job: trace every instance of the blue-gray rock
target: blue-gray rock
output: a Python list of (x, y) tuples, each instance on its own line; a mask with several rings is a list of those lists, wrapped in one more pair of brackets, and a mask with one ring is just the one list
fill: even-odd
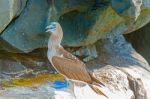
[(86, 46), (94, 43), (100, 39), (110, 38), (124, 33), (130, 33), (140, 28), (150, 21), (150, 7), (149, 0), (110, 0), (112, 1), (106, 0), (103, 1), (99, 0), (88, 0), (84, 1), (80, 0), (54, 0), (54, 2), (48, 2), (52, 0), (28, 0), (25, 8), (22, 12), (20, 16), (16, 19), (2, 32), (0, 40), (1, 45), (1, 49), (3, 49), (12, 52), (18, 52), (27, 53), (33, 51), (34, 49), (46, 47), (49, 36), (49, 34), (44, 33), (46, 25), (51, 21), (59, 21), (62, 27), (64, 32), (64, 36), (62, 44), (69, 47), (75, 47)]
[[(23, 11), (21, 15), (9, 25), (7, 29), (1, 34), (1, 42), (2, 40), (4, 41), (10, 45), (10, 46), (15, 48), (16, 50), (16, 52), (28, 52), (32, 51), (32, 50), (40, 47), (44, 47), (45, 45), (45, 34), (40, 32), (44, 32), (45, 30), (45, 25), (47, 16), (47, 12), (48, 8), (47, 0), (29, 0), (27, 3), (26, 7)], [(6, 50), (11, 51), (11, 49), (7, 48), (6, 45), (3, 45), (3, 48), (4, 46)]]
[(22, 10), (25, 6), (25, 4), (27, 0), (0, 0), (0, 33), (3, 31), (12, 20), (12, 19), (16, 17), (20, 14)]

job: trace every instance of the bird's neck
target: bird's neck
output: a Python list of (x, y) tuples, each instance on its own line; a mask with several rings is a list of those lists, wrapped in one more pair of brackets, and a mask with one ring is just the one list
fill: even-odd
[(63, 36), (62, 32), (55, 32), (54, 34), (53, 32), (49, 38), (48, 45), (48, 53), (47, 53), (50, 60), (51, 60), (52, 57), (59, 54), (58, 51), (58, 50), (61, 46), (61, 41)]
[(61, 45), (60, 44), (59, 42), (54, 40), (54, 38), (50, 37), (48, 43), (48, 50), (47, 55), (49, 60), (51, 61), (52, 57), (56, 55), (57, 55), (57, 47)]
[(60, 46), (61, 46), (61, 38), (59, 36), (55, 35), (51, 35), (48, 42), (48, 49), (55, 49)]

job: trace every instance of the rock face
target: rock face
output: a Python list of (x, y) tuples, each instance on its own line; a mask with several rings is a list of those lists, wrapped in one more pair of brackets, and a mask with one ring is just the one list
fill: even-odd
[[(15, 52), (27, 52), (32, 51), (32, 50), (40, 47), (44, 47), (44, 45), (46, 45), (45, 41), (46, 37), (44, 35), (46, 34), (41, 34), (41, 32), (45, 31), (45, 24), (47, 15), (46, 11), (47, 12), (48, 7), (47, 0), (29, 0), (25, 9), (23, 10), (21, 15), (13, 22), (8, 27), (1, 35), (1, 42), (8, 42), (1, 46), (8, 51)], [(16, 49), (14, 50), (10, 50), (14, 48)], [(11, 47), (8, 47), (9, 46)]]
[(145, 57), (148, 62), (150, 63), (150, 55), (149, 53), (150, 49), (150, 45), (149, 47), (150, 43), (150, 39), (149, 41), (150, 33), (149, 34), (150, 30), (149, 27), (150, 29), (150, 23), (140, 29), (130, 34), (126, 35), (127, 40), (132, 43), (133, 46), (137, 51), (138, 52)]
[[(148, 90), (150, 90), (149, 82), (150, 80), (149, 76), (150, 74), (150, 69), (149, 65), (144, 58), (140, 55), (132, 48), (131, 44), (127, 43), (123, 37), (124, 36), (119, 36), (112, 39), (103, 40), (99, 41), (105, 45), (103, 45), (99, 46), (100, 42), (97, 46), (97, 50), (98, 48), (100, 51), (98, 56), (100, 56), (98, 58), (88, 63), (87, 63), (90, 70), (92, 70), (96, 77), (105, 84), (110, 91), (119, 96), (124, 98), (125, 99), (148, 99), (150, 98), (150, 94)], [(110, 93), (110, 97), (113, 97), (111, 95)]]
[(36, 75), (34, 74), (45, 72), (45, 73), (50, 72), (48, 73), (53, 73), (55, 72), (54, 68), (52, 68), (46, 56), (46, 49), (38, 49), (40, 50), (36, 50), (31, 53), (27, 54), (10, 53), (9, 52), (1, 51), (0, 56), (0, 79), (5, 79), (21, 76), (30, 75), (28, 74), (32, 75)]
[[(149, 0), (107, 0), (103, 1), (99, 0), (86, 0), (86, 2), (81, 0), (60, 0), (62, 1), (56, 0), (52, 3), (51, 0), (28, 0), (28, 3), (20, 3), (22, 4), (26, 4), (22, 12), (19, 16), (9, 24), (9, 26), (5, 25), (1, 25), (4, 26), (1, 32), (1, 36), (0, 40), (1, 44), (1, 49), (11, 52), (24, 53), (30, 52), (38, 48), (46, 47), (49, 34), (44, 33), (45, 27), (49, 21), (58, 20), (61, 24), (63, 28), (65, 35), (64, 33), (63, 46), (75, 47), (84, 46), (95, 43), (97, 40), (115, 36), (121, 34), (125, 33), (129, 33), (138, 29), (143, 26), (150, 21), (150, 7)], [(8, 20), (4, 17), (8, 22), (3, 22), (4, 24), (8, 24), (16, 15), (17, 10), (15, 10), (13, 16)], [(13, 3), (18, 4), (15, 2), (23, 2), (23, 0), (18, 0)], [(12, 6), (17, 9), (15, 5)], [(3, 29), (7, 26), (7, 27), (4, 31)], [(55, 10), (50, 10), (53, 8)], [(7, 1), (5, 0), (4, 4)], [(13, 13), (11, 10), (10, 13)]]
[(18, 16), (21, 12), (25, 6), (25, 4), (27, 0), (1, 0), (0, 3), (0, 24), (1, 22), (0, 27), (0, 34), (12, 20), (14, 18)]

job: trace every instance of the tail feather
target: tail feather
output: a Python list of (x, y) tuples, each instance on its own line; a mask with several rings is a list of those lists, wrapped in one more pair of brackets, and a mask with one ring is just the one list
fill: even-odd
[(93, 74), (89, 72), (89, 74), (93, 82), (92, 83), (98, 86), (103, 85), (101, 86), (105, 86), (103, 83), (93, 76)]
[(93, 74), (89, 72), (89, 74), (92, 80), (92, 82), (89, 86), (93, 89), (93, 91), (100, 95), (102, 95), (108, 98), (108, 96), (101, 91), (98, 87), (100, 87), (102, 86), (100, 85), (105, 86), (104, 84), (92, 75)]
[(99, 95), (102, 95), (108, 98), (109, 97), (105, 94), (99, 89), (94, 85), (89, 85), (93, 90), (95, 92)]

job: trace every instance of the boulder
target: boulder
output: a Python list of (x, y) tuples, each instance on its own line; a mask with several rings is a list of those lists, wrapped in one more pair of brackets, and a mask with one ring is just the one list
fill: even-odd
[[(89, 70), (93, 71), (93, 72), (98, 79), (103, 82), (111, 92), (118, 96), (118, 94), (121, 98), (126, 99), (149, 99), (150, 97), (150, 91), (149, 93), (150, 88), (149, 83), (150, 79), (149, 74), (150, 76), (150, 68), (148, 62), (139, 54), (133, 49), (130, 43), (126, 42), (123, 36), (118, 36), (111, 39), (107, 39), (99, 41), (101, 43), (97, 44), (97, 49), (99, 49), (99, 53), (98, 58), (94, 60), (87, 63)], [(112, 97), (109, 93), (108, 96), (110, 95), (110, 99), (113, 99), (113, 95)], [(103, 45), (100, 44), (103, 43)]]
[[(47, 14), (48, 7), (47, 0), (29, 0), (26, 5), (26, 7), (22, 12), (20, 16), (9, 25), (1, 35), (1, 42), (6, 42), (1, 44), (4, 44), (2, 45), (1, 45), (5, 50), (13, 52), (28, 52), (32, 51), (32, 50), (40, 47), (44, 47), (46, 45), (45, 41), (46, 41), (45, 33), (40, 33), (44, 31), (45, 31), (45, 25)], [(15, 47), (15, 50), (11, 50), (14, 49)]]
[(133, 17), (126, 13), (125, 13), (122, 15), (125, 21), (126, 26), (127, 24), (127, 28), (124, 32), (124, 34), (131, 33), (136, 30), (142, 27), (148, 23), (149, 23), (150, 19), (150, 13), (149, 15), (150, 9), (149, 0), (129, 0), (132, 1), (132, 5), (131, 9), (128, 10), (128, 12), (132, 12), (129, 14), (133, 14), (135, 16), (133, 20)]
[(0, 3), (0, 24), (1, 22), (0, 27), (0, 33), (2, 33), (2, 32), (12, 20), (13, 19), (19, 15), (25, 6), (25, 4), (27, 0), (1, 0)]
[(13, 21), (9, 25), (2, 33), (0, 37), (1, 49), (11, 52), (22, 53), (27, 53), (32, 51), (38, 48), (42, 48), (47, 46), (48, 39), (50, 34), (45, 33), (45, 28), (49, 22), (54, 21), (59, 21), (62, 27), (64, 32), (64, 36), (62, 44), (68, 47), (75, 47), (86, 46), (94, 43), (100, 39), (110, 38), (118, 35), (123, 34), (130, 33), (140, 28), (150, 21), (150, 7), (149, 0), (110, 0), (112, 1), (107, 0), (103, 1), (99, 0), (94, 1), (92, 0), (86, 0), (86, 2), (79, 0), (73, 1), (75, 0), (56, 0), (53, 2), (50, 0), (28, 0), (25, 7), (20, 15)]

